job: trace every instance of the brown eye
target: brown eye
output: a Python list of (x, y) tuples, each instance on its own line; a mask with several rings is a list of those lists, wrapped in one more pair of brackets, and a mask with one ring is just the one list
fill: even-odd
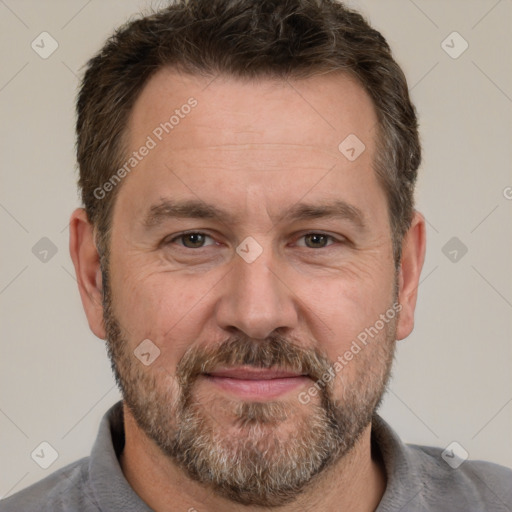
[(332, 238), (331, 236), (326, 235), (318, 233), (311, 233), (304, 236), (305, 245), (310, 248), (323, 248), (327, 246)]
[(201, 233), (189, 233), (182, 235), (178, 238), (183, 246), (189, 248), (199, 248), (204, 246), (205, 242), (208, 237)]

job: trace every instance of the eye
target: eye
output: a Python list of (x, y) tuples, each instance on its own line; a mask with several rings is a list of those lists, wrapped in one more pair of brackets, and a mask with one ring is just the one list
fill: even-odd
[(174, 243), (178, 242), (182, 246), (188, 248), (202, 248), (202, 247), (215, 244), (215, 241), (209, 236), (203, 233), (199, 232), (191, 232), (182, 234), (171, 239), (168, 243)]
[(299, 246), (306, 247), (314, 249), (320, 249), (328, 246), (335, 242), (334, 237), (321, 233), (308, 233), (300, 238), (297, 244)]

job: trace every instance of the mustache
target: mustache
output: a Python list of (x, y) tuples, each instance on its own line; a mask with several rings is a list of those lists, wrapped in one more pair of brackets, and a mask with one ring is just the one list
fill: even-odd
[(277, 333), (271, 335), (264, 340), (255, 340), (241, 334), (234, 336), (215, 346), (197, 346), (189, 348), (185, 353), (178, 364), (176, 376), (181, 386), (188, 387), (199, 375), (212, 372), (220, 367), (227, 367), (250, 366), (263, 369), (276, 368), (309, 376), (315, 381), (319, 379), (331, 368), (332, 364), (328, 358), (316, 348), (306, 348)]

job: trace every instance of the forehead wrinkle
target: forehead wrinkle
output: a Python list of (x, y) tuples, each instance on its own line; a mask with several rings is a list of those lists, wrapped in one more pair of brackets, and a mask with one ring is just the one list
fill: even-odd
[(314, 154), (319, 154), (327, 156), (333, 160), (338, 160), (339, 156), (338, 145), (333, 142), (332, 146), (328, 145), (321, 146), (317, 145), (302, 144), (296, 143), (281, 143), (249, 141), (240, 141), (239, 143), (230, 141), (229, 143), (207, 144), (203, 145), (199, 144), (189, 145), (175, 145), (172, 151), (185, 153), (192, 152), (196, 152), (199, 150), (209, 151), (208, 150), (223, 152), (222, 151), (230, 152), (245, 151), (259, 151), (268, 150), (269, 152), (276, 153), (280, 151), (287, 152), (294, 152), (298, 155), (302, 152), (306, 152)]

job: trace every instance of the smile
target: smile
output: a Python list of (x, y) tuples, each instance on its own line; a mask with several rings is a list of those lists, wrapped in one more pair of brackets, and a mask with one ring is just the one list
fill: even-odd
[(214, 386), (243, 398), (254, 400), (265, 400), (275, 398), (306, 385), (310, 380), (308, 376), (288, 371), (268, 369), (244, 367), (239, 368), (221, 369), (202, 375), (206, 380)]

